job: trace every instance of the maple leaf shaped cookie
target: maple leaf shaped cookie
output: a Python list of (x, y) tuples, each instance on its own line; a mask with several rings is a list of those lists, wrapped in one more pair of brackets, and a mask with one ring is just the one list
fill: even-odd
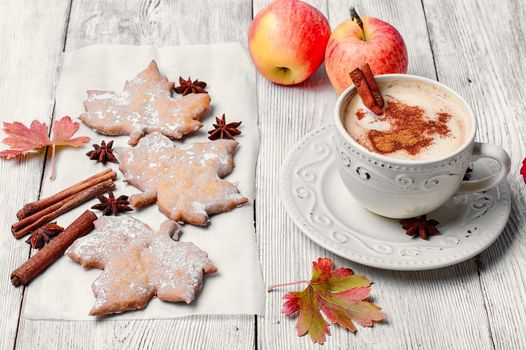
[(130, 135), (129, 144), (134, 146), (143, 135), (157, 131), (173, 139), (178, 139), (201, 128), (200, 118), (210, 110), (210, 98), (208, 94), (190, 94), (178, 99), (171, 98), (171, 92), (175, 84), (168, 81), (166, 77), (160, 74), (156, 62), (152, 61), (147, 68), (131, 80), (126, 82), (122, 92), (87, 90), (88, 98), (84, 102), (85, 112), (79, 117), (87, 126), (100, 133), (108, 135)]
[(68, 249), (65, 254), (84, 267), (104, 269), (103, 273), (93, 282), (92, 288), (96, 301), (89, 315), (98, 316), (145, 308), (149, 301), (156, 296), (163, 301), (191, 303), (202, 287), (203, 276), (217, 271), (216, 267), (209, 260), (206, 253), (190, 242), (176, 242), (170, 238), (171, 234), (178, 231), (181, 227), (171, 220), (163, 223), (159, 231), (155, 234), (149, 226), (130, 216), (111, 217), (103, 216), (95, 221), (95, 232), (78, 239)]
[(144, 193), (132, 195), (129, 202), (136, 208), (157, 202), (160, 210), (174, 221), (180, 221), (196, 225), (206, 225), (209, 219), (209, 215), (229, 211), (249, 201), (240, 194), (236, 186), (222, 178), (231, 173), (234, 167), (233, 156), (238, 144), (232, 140), (220, 140), (208, 142), (196, 142), (176, 148), (171, 140), (159, 133), (155, 132), (143, 137), (135, 148), (116, 148), (114, 152), (119, 161), (119, 168), (125, 176), (125, 181), (140, 189)]

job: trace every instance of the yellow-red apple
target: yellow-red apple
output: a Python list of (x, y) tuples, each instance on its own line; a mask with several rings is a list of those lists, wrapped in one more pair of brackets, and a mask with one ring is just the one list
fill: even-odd
[(259, 12), (251, 24), (248, 35), (248, 41), (250, 53), (255, 66), (262, 75), (273, 82), (284, 85), (290, 85), (300, 83), (309, 77), (320, 65), (324, 61), (325, 50), (330, 34), (330, 26), (325, 16), (315, 8), (299, 0), (276, 0)]
[(343, 22), (335, 29), (330, 38), (325, 52), (325, 65), (328, 76), (338, 95), (352, 83), (349, 73), (358, 67), (366, 63), (370, 65), (372, 72), (376, 75), (392, 73), (407, 73), (408, 59), (406, 47), (402, 37), (395, 27), (379, 19), (372, 17), (359, 17), (353, 9), (351, 9), (351, 18)]

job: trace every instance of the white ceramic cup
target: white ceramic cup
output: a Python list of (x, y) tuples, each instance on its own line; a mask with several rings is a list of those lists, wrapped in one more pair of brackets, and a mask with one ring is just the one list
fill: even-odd
[[(451, 154), (430, 160), (410, 160), (398, 159), (372, 152), (354, 140), (346, 131), (342, 121), (346, 107), (354, 93), (354, 86), (347, 88), (338, 99), (335, 110), (335, 134), (334, 141), (339, 172), (344, 184), (354, 198), (370, 211), (389, 218), (409, 218), (428, 213), (441, 206), (453, 195), (458, 192), (477, 192), (486, 190), (496, 185), (506, 177), (510, 168), (510, 160), (508, 154), (496, 145), (474, 141), (477, 125), (473, 111), (464, 99), (451, 89), (435, 81), (426, 78), (404, 74), (388, 74), (375, 77), (377, 81), (404, 80), (427, 83), (446, 91), (454, 98), (458, 99), (471, 123), (471, 131), (462, 146)], [(475, 181), (462, 181), (469, 164), (480, 158), (492, 158), (501, 164), (499, 170), (491, 176)]]

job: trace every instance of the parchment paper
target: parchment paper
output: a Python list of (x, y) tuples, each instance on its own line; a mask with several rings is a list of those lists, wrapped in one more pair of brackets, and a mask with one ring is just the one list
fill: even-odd
[[(235, 158), (236, 168), (226, 179), (237, 184), (242, 194), (249, 198), (249, 203), (230, 212), (212, 216), (210, 225), (206, 229), (184, 224), (180, 241), (192, 241), (207, 253), (218, 269), (218, 273), (205, 277), (203, 289), (192, 304), (162, 302), (154, 298), (145, 309), (112, 316), (106, 319), (116, 320), (173, 318), (186, 315), (207, 314), (263, 314), (265, 293), (260, 267), (255, 233), (253, 208), (255, 184), (255, 173), (259, 143), (254, 69), (241, 45), (234, 43), (213, 45), (156, 48), (145, 46), (92, 46), (65, 53), (56, 95), (55, 120), (69, 114), (75, 120), (84, 110), (82, 104), (88, 89), (121, 91), (125, 82), (147, 67), (152, 58), (156, 60), (162, 73), (177, 84), (179, 75), (207, 81), (213, 109), (203, 120), (204, 128), (182, 141), (173, 141), (178, 144), (207, 140), (206, 131), (211, 129), (214, 117), (226, 113), (227, 121), (242, 120), (241, 135), (237, 139), (240, 144)], [(91, 285), (102, 271), (97, 269), (86, 270), (65, 255), (29, 285), (25, 299), (24, 318), (32, 319), (90, 320), (88, 313), (94, 301)], [(82, 124), (76, 135), (85, 135), (92, 138), (91, 142), (81, 149), (65, 148), (57, 152), (57, 180), (50, 181), (50, 162), (46, 164), (41, 199), (105, 169), (103, 165), (90, 160), (85, 153), (91, 149), (91, 143), (115, 139), (115, 146), (127, 146), (128, 136), (112, 137), (98, 134)], [(156, 205), (129, 213), (156, 229), (166, 218), (158, 209)], [(99, 201), (94, 200), (58, 218), (58, 224), (65, 227), (86, 209)], [(137, 189), (122, 182), (122, 176), (117, 165), (109, 163), (118, 174), (116, 195), (138, 193)]]

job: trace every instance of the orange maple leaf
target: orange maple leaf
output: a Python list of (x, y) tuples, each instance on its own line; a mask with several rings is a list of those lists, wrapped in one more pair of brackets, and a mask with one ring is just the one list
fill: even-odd
[(6, 122), (3, 123), (3, 130), (8, 135), (2, 142), (11, 148), (0, 152), (0, 158), (12, 159), (22, 154), (39, 149), (43, 147), (52, 146), (52, 171), (51, 178), (55, 178), (54, 162), (56, 146), (68, 146), (79, 147), (89, 141), (89, 137), (84, 136), (73, 138), (71, 137), (79, 130), (79, 123), (73, 122), (69, 116), (66, 116), (61, 119), (53, 123), (51, 134), (53, 138), (49, 139), (47, 125), (34, 119), (29, 128), (19, 122), (10, 123)]

